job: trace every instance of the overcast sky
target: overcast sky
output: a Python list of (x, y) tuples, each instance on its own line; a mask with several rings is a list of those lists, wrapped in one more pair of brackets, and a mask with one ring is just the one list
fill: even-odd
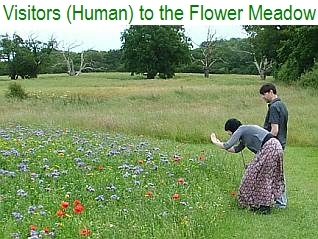
[[(240, 25), (282, 25), (291, 24), (312, 25), (317, 24), (317, 19), (311, 19), (307, 20), (294, 18), (309, 10), (316, 12), (316, 2), (307, 0), (302, 1), (296, 0), (283, 1), (243, 0), (238, 1), (232, 0), (215, 1), (207, 0), (185, 0), (179, 1), (163, 0), (159, 1), (139, 0), (121, 0), (111, 1), (89, 0), (70, 0), (56, 1), (34, 0), (1, 0), (0, 9), (0, 34), (7, 33), (11, 35), (15, 32), (25, 39), (31, 34), (41, 41), (45, 42), (53, 35), (58, 41), (67, 44), (76, 43), (81, 45), (77, 51), (90, 49), (101, 50), (119, 49), (121, 46), (120, 35), (130, 24), (141, 25), (158, 25), (162, 24), (185, 25), (187, 35), (198, 45), (206, 39), (208, 28), (207, 24), (211, 24), (212, 29), (216, 32), (216, 39), (242, 38), (247, 36)], [(276, 10), (280, 12), (284, 11), (284, 18), (290, 16), (294, 19), (278, 20), (269, 20)], [(249, 19), (253, 8), (253, 17), (257, 8), (257, 18)], [(162, 7), (166, 9), (164, 15), (166, 19), (162, 19)], [(104, 14), (96, 14), (101, 11)]]
[[(130, 26), (126, 24), (148, 25), (173, 24), (185, 25), (186, 35), (192, 39), (197, 45), (206, 40), (208, 29), (207, 24), (214, 23), (210, 27), (216, 34), (217, 39), (226, 39), (247, 37), (241, 26), (239, 21), (204, 21), (200, 20), (201, 14), (196, 14), (191, 21), (187, 17), (189, 8), (189, 4), (192, 4), (192, 0), (183, 0), (181, 4), (175, 1), (161, 0), (163, 2), (143, 0), (123, 0), (111, 1), (89, 0), (66, 0), (60, 1), (26, 0), (1, 0), (0, 9), (0, 34), (11, 34), (16, 33), (24, 39), (32, 35), (42, 42), (47, 42), (52, 35), (58, 42), (62, 42), (66, 45), (75, 43), (81, 46), (75, 51), (80, 51), (90, 49), (107, 51), (111, 49), (120, 49), (121, 45), (120, 37), (122, 32)], [(110, 14), (110, 8), (128, 10), (128, 5), (133, 11), (133, 22), (114, 20), (94, 20), (83, 17), (87, 11), (91, 17), (93, 9), (103, 9)], [(184, 11), (184, 19), (176, 22), (172, 21), (159, 21), (158, 6), (166, 3), (165, 2), (169, 3), (169, 9), (176, 9)], [(199, 0), (196, 4), (204, 3), (208, 5), (201, 5), (202, 8), (212, 7), (216, 7), (222, 3), (222, 8), (231, 7), (241, 7), (241, 2), (232, 1), (228, 0), (216, 2), (212, 2), (208, 0)], [(153, 10), (154, 18), (153, 20), (140, 21), (139, 16), (141, 6), (146, 9)], [(69, 20), (75, 13), (69, 15), (67, 9), (76, 9), (76, 15), (73, 20)], [(78, 11), (83, 8), (83, 14), (79, 14)], [(196, 11), (199, 13), (199, 5), (194, 5), (197, 6)], [(209, 12), (209, 16), (216, 15)], [(59, 14), (54, 14), (57, 10)], [(55, 19), (58, 15), (59, 19)]]
[[(79, 51), (88, 49), (101, 50), (119, 49), (121, 45), (120, 37), (122, 32), (129, 26), (125, 25), (121, 26), (116, 25), (112, 27), (108, 25), (102, 28), (96, 28), (92, 27), (83, 29), (77, 28), (72, 29), (68, 28), (56, 28), (52, 27), (39, 29), (31, 26), (18, 26), (20, 25), (12, 26), (1, 26), (0, 27), (0, 34), (8, 33), (10, 36), (15, 32), (25, 40), (30, 35), (36, 36), (38, 40), (46, 42), (52, 35), (60, 42), (67, 44), (76, 43), (80, 45), (76, 50)], [(230, 25), (204, 26), (190, 25), (185, 27), (186, 31), (186, 35), (190, 37), (196, 44), (200, 44), (206, 39), (208, 28), (209, 26), (216, 34), (216, 39), (228, 39), (237, 37), (240, 38), (246, 37), (246, 34), (240, 25)]]

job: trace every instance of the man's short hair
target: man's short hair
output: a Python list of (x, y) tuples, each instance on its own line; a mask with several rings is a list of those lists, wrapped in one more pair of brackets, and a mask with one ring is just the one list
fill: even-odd
[(271, 83), (267, 83), (263, 85), (262, 86), (259, 91), (260, 93), (260, 94), (264, 95), (265, 93), (270, 92), (271, 89), (274, 94), (276, 94), (277, 93), (275, 85)]

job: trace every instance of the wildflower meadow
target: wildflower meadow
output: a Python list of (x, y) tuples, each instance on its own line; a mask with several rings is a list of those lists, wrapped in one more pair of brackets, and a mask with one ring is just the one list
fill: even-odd
[(87, 73), (75, 78), (62, 75), (42, 75), (37, 79), (18, 80), (13, 82), (5, 76), (0, 78), (0, 239), (74, 239), (81, 238), (100, 239), (143, 238), (204, 239), (253, 238), (270, 239), (293, 238), (313, 239), (318, 238), (317, 209), (318, 205), (317, 156), (318, 115), (317, 106), (318, 102), (317, 91), (278, 83), (279, 94), (287, 105), (290, 113), (288, 132), (288, 141), (284, 155), (284, 168), (287, 185), (288, 205), (286, 209), (272, 208), (270, 215), (262, 215), (237, 207), (237, 191), (244, 172), (244, 165), (249, 163), (253, 156), (247, 149), (241, 154), (231, 154), (212, 145), (209, 136), (212, 131), (225, 141), (229, 137), (224, 130), (224, 121), (235, 116), (245, 123), (262, 125), (267, 108), (258, 91), (262, 83), (257, 76), (235, 75), (214, 75), (207, 79), (197, 74), (179, 74), (172, 80), (146, 80), (139, 76), (131, 76), (127, 73)]
[[(1, 227), (6, 229), (1, 232), (0, 238), (77, 238), (81, 237), (102, 238), (133, 238), (137, 235), (141, 238), (155, 237), (163, 233), (180, 238), (207, 234), (218, 224), (226, 210), (235, 205), (235, 193), (222, 188), (225, 174), (229, 184), (234, 184), (238, 178), (216, 159), (216, 152), (204, 150), (195, 152), (186, 150), (186, 146), (165, 141), (148, 142), (143, 136), (133, 138), (118, 134), (73, 131), (69, 129), (35, 129), (18, 126), (13, 126), (0, 131), (1, 154), (0, 168), (1, 186)], [(218, 178), (222, 176), (222, 181)]]

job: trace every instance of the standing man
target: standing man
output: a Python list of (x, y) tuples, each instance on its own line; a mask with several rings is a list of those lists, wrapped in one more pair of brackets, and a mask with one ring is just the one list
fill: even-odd
[[(265, 120), (264, 124), (264, 128), (267, 130), (279, 140), (281, 144), (283, 149), (285, 149), (287, 138), (288, 111), (285, 105), (278, 96), (275, 85), (270, 83), (266, 83), (261, 87), (259, 91), (263, 98), (266, 103), (268, 103), (268, 111)], [(287, 204), (286, 185), (285, 181), (285, 189), (283, 193), (280, 198), (276, 200), (275, 207), (280, 208), (286, 208)]]

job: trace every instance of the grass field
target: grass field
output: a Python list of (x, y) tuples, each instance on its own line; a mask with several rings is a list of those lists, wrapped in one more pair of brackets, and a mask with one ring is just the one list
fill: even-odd
[[(191, 142), (208, 143), (210, 130), (215, 130), (224, 135), (223, 124), (230, 117), (238, 117), (242, 122), (262, 125), (264, 116), (266, 112), (266, 105), (260, 97), (258, 91), (263, 82), (259, 81), (257, 76), (221, 75), (214, 75), (208, 81), (199, 75), (179, 75), (173, 80), (142, 80), (136, 76), (133, 81), (128, 74), (111, 73), (113, 74), (90, 74), (75, 78), (52, 75), (42, 76), (38, 79), (19, 82), (29, 94), (31, 98), (25, 101), (9, 101), (3, 97), (0, 98), (0, 123), (15, 122), (38, 125), (42, 125), (103, 130), (115, 132), (124, 132), (134, 135), (143, 134), (151, 137), (166, 138), (182, 142)], [(317, 91), (300, 89), (292, 86), (278, 85), (278, 92), (287, 105), (291, 115), (289, 125), (289, 145), (308, 145), (315, 146), (318, 139), (318, 135), (313, 129), (318, 128), (318, 113), (316, 109), (318, 102)], [(0, 78), (0, 95), (4, 96), (11, 82), (6, 78)]]
[[(161, 238), (317, 238), (318, 234), (316, 209), (318, 205), (317, 155), (318, 115), (316, 110), (318, 103), (317, 93), (313, 90), (278, 84), (278, 92), (288, 107), (290, 115), (288, 142), (285, 155), (285, 170), (287, 181), (289, 204), (287, 210), (273, 209), (272, 214), (264, 216), (237, 208), (235, 194), (243, 173), (242, 156), (230, 154), (219, 150), (209, 142), (209, 134), (214, 131), (225, 140), (227, 136), (223, 129), (224, 121), (235, 116), (245, 123), (262, 124), (267, 108), (257, 92), (262, 83), (256, 76), (212, 75), (210, 79), (204, 79), (201, 75), (179, 74), (172, 80), (144, 80), (137, 76), (133, 77), (123, 73), (84, 74), (76, 78), (71, 78), (61, 75), (46, 75), (34, 80), (18, 81), (30, 96), (25, 100), (6, 99), (5, 94), (11, 81), (4, 77), (0, 78), (0, 212), (0, 238)], [(244, 155), (247, 162), (253, 155), (245, 150)]]

